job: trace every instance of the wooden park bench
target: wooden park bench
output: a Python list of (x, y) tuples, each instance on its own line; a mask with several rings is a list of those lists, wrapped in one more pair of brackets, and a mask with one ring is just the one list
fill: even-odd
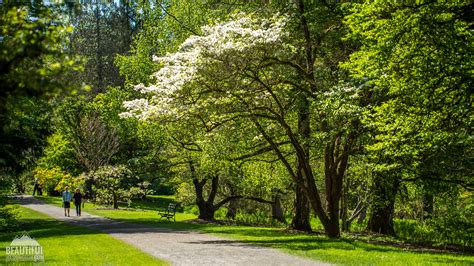
[(176, 222), (175, 217), (177, 205), (178, 204), (173, 203), (169, 203), (168, 207), (166, 209), (158, 211), (158, 215), (160, 215), (159, 221), (163, 220), (161, 219), (166, 219), (170, 222), (172, 218), (174, 222), (175, 220)]

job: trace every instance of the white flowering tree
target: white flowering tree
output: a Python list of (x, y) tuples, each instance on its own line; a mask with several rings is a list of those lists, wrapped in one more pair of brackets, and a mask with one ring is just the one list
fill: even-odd
[[(325, 62), (317, 62), (318, 54), (316, 48), (321, 45), (327, 36), (323, 34), (312, 36), (304, 15), (304, 6), (295, 5), (292, 16), (278, 14), (265, 18), (250, 14), (237, 14), (230, 20), (203, 27), (201, 36), (191, 36), (182, 44), (177, 52), (154, 59), (162, 67), (154, 74), (155, 82), (149, 86), (139, 85), (135, 88), (149, 97), (123, 103), (129, 110), (121, 116), (142, 119), (157, 119), (161, 121), (175, 121), (197, 119), (201, 127), (211, 130), (230, 121), (242, 120), (253, 125), (254, 130), (240, 133), (247, 137), (253, 132), (253, 141), (266, 143), (266, 147), (250, 151), (256, 155), (270, 150), (285, 167), (289, 175), (300, 191), (302, 201), (309, 199), (312, 208), (321, 221), (328, 235), (332, 237), (339, 237), (339, 207), (344, 173), (347, 168), (348, 159), (356, 136), (358, 107), (352, 103), (357, 99), (357, 90), (341, 82), (321, 82), (324, 73), (329, 72)], [(317, 163), (322, 161), (324, 166), (322, 173)], [(324, 204), (320, 194), (321, 189), (325, 191)], [(317, 186), (323, 178), (324, 188)], [(327, 32), (324, 27), (318, 31)], [(321, 70), (315, 69), (318, 64)]]
[[(125, 117), (133, 117), (146, 120), (157, 119), (172, 126), (167, 127), (171, 138), (174, 161), (175, 165), (187, 166), (181, 172), (187, 171), (191, 177), (196, 194), (196, 202), (200, 210), (200, 218), (209, 220), (213, 219), (216, 210), (231, 200), (244, 197), (240, 194), (231, 193), (220, 197), (220, 200), (215, 202), (218, 188), (219, 180), (231, 178), (215, 167), (224, 167), (221, 162), (230, 160), (229, 143), (221, 143), (217, 145), (216, 139), (222, 139), (221, 135), (231, 136), (223, 129), (225, 122), (237, 121), (231, 111), (228, 117), (219, 112), (219, 107), (215, 106), (211, 108), (208, 101), (198, 102), (190, 102), (192, 96), (201, 94), (198, 83), (193, 89), (193, 76), (197, 76), (198, 69), (213, 72), (205, 65), (206, 56), (199, 54), (194, 47), (193, 41), (202, 42), (198, 37), (190, 37), (181, 47), (180, 52), (165, 57), (155, 58), (163, 67), (154, 75), (156, 83), (150, 86), (138, 85), (136, 89), (152, 96), (147, 99), (138, 99), (133, 101), (125, 102), (124, 106), (130, 111), (121, 115)], [(221, 100), (219, 106), (226, 107), (228, 100), (215, 96), (214, 103)], [(214, 152), (215, 156), (210, 155), (210, 145), (219, 146), (219, 150)], [(216, 28), (210, 27), (203, 27), (202, 31), (209, 35)], [(243, 18), (236, 23), (247, 23), (251, 21), (247, 18)], [(228, 132), (235, 129), (227, 122), (226, 127)], [(204, 186), (210, 181), (210, 187), (208, 192), (204, 191)], [(221, 33), (213, 32), (209, 38), (214, 38)], [(216, 156), (219, 153), (227, 153), (227, 156)], [(232, 26), (228, 25), (229, 30)], [(255, 139), (259, 142), (263, 141)]]

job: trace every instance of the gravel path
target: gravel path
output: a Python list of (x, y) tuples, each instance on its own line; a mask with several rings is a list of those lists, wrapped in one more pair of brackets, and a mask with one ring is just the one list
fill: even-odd
[(72, 224), (83, 226), (102, 231), (114, 237), (130, 244), (151, 255), (168, 261), (174, 265), (256, 265), (260, 266), (269, 265), (328, 265), (325, 264), (293, 256), (274, 249), (244, 244), (240, 242), (193, 231), (182, 231), (164, 228), (158, 228), (112, 220), (83, 212), (81, 217), (75, 217), (75, 210), (71, 208), (71, 217), (65, 217), (62, 208), (46, 204), (31, 196), (23, 196), (18, 199), (20, 204), (26, 207), (48, 215), (58, 220)]

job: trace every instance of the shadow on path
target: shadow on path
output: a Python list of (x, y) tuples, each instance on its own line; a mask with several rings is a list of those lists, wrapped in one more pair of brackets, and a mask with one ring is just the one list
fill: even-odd
[(65, 218), (63, 208), (47, 204), (31, 196), (19, 196), (16, 201), (23, 206), (48, 215), (59, 221), (75, 225), (82, 226), (101, 231), (130, 244), (151, 255), (168, 261), (175, 265), (286, 265), (328, 265), (319, 262), (290, 255), (268, 247), (250, 245), (239, 241), (229, 240), (203, 233), (182, 229), (178, 223), (169, 227), (158, 227), (150, 221), (143, 223), (132, 223), (125, 221), (109, 219), (83, 212), (81, 217), (73, 216)]

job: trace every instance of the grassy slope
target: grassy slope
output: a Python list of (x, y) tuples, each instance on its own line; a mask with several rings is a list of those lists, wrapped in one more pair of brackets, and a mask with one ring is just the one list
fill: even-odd
[[(86, 204), (85, 211), (110, 218), (160, 227), (168, 227), (180, 229), (191, 229), (214, 234), (252, 244), (266, 246), (281, 249), (289, 253), (331, 263), (347, 265), (434, 265), (441, 264), (474, 265), (474, 256), (407, 251), (401, 248), (389, 246), (370, 244), (363, 241), (346, 239), (333, 240), (321, 235), (295, 234), (285, 232), (277, 228), (269, 228), (241, 226), (198, 225), (181, 222), (185, 220), (197, 218), (192, 214), (177, 213), (177, 223), (158, 222), (156, 212), (149, 210), (96, 210), (97, 206), (90, 204)], [(60, 206), (60, 198), (43, 197), (42, 199), (52, 204)], [(164, 198), (165, 202), (170, 199)]]
[[(86, 228), (77, 226), (69, 225), (55, 220), (46, 215), (34, 211), (20, 206), (19, 211), (21, 216), (20, 232), (24, 230), (42, 245), (45, 256), (45, 261), (46, 265), (150, 265), (167, 265), (167, 263), (157, 259), (129, 245), (106, 234)], [(5, 261), (5, 248), (15, 237), (17, 233), (0, 233), (0, 265)]]

